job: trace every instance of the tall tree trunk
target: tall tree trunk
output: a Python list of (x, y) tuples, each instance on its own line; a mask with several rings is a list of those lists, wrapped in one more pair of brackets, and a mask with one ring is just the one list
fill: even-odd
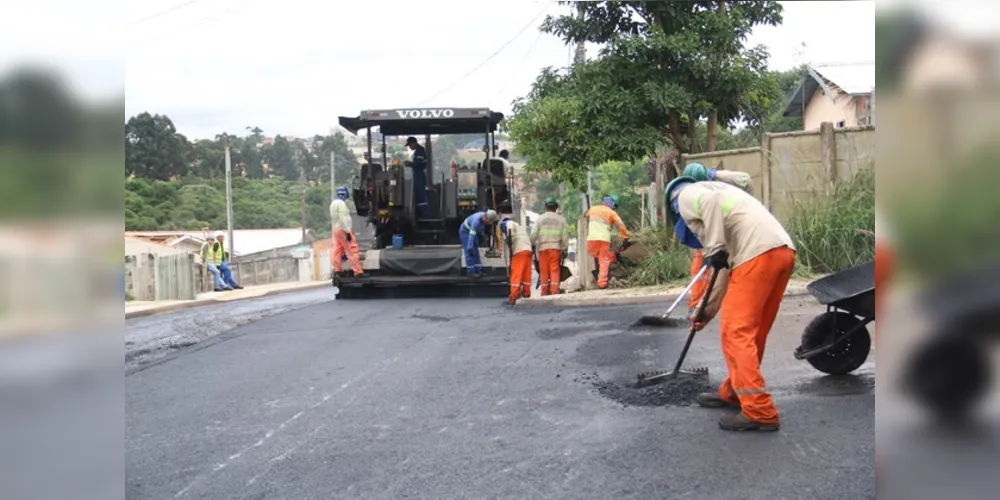
[(706, 142), (705, 152), (714, 152), (717, 146), (718, 120), (718, 109), (714, 109), (709, 112), (707, 123)]

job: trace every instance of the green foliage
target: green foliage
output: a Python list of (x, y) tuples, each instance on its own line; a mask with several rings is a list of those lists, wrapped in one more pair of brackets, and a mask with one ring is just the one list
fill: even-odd
[(828, 273), (837, 272), (874, 259), (874, 239), (875, 181), (874, 168), (861, 169), (851, 180), (838, 182), (828, 198), (793, 200), (793, 214), (788, 224), (788, 230), (797, 248), (797, 261), (808, 270), (818, 273)]
[(1000, 170), (995, 167), (1000, 148), (991, 144), (951, 160), (946, 174), (906, 181), (906, 193), (886, 198), (884, 209), (891, 243), (902, 267), (920, 277), (931, 280), (954, 277), (983, 271), (983, 266), (995, 267), (996, 257), (1000, 252), (1000, 237), (996, 217), (1000, 210), (1000, 198), (994, 190), (1000, 180)]
[(608, 161), (637, 161), (667, 140), (681, 152), (694, 152), (698, 150), (697, 123), (707, 121), (709, 137), (741, 118), (755, 127), (782, 97), (775, 76), (765, 70), (768, 55), (764, 47), (745, 48), (744, 41), (754, 26), (781, 23), (781, 7), (775, 2), (703, 2), (581, 2), (576, 5), (585, 15), (581, 21), (574, 16), (548, 17), (541, 30), (558, 35), (568, 43), (584, 40), (605, 45), (599, 58), (560, 72), (548, 68), (541, 73), (528, 96), (514, 102), (514, 115), (507, 126), (521, 153), (531, 158), (531, 168), (552, 173), (554, 180), (582, 187), (587, 165), (598, 165)]
[(615, 274), (615, 286), (623, 288), (641, 286), (649, 286), (669, 284), (690, 279), (690, 271), (692, 255), (692, 250), (677, 243), (675, 238), (661, 226), (635, 232), (632, 239), (635, 244), (647, 248), (651, 255), (640, 263), (623, 262)]
[(177, 132), (172, 121), (167, 117), (159, 114), (153, 115), (145, 112), (129, 119), (125, 125), (125, 177), (133, 175), (146, 178), (167, 180), (185, 175), (188, 169), (186, 158), (190, 146), (186, 138)]
[[(125, 186), (125, 231), (149, 230), (194, 230), (206, 227), (215, 229), (226, 227), (225, 184), (224, 179), (206, 179), (190, 176), (180, 180), (165, 181), (144, 179), (127, 180)], [(277, 178), (263, 179), (235, 178), (233, 182), (234, 214), (234, 228), (239, 229), (259, 229), (301, 226), (301, 184)], [(329, 205), (331, 194), (328, 186), (311, 186), (306, 189), (306, 227), (322, 238), (330, 233)]]

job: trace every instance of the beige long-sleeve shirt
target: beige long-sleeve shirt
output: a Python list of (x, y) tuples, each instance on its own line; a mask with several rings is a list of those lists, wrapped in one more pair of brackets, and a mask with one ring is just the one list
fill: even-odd
[[(728, 251), (730, 265), (732, 269), (774, 248), (787, 247), (795, 251), (795, 246), (786, 230), (767, 208), (747, 192), (725, 182), (699, 182), (688, 185), (680, 191), (677, 199), (680, 214), (690, 229), (697, 236), (703, 247), (702, 252), (707, 257), (721, 250)], [(720, 273), (706, 308), (706, 320), (714, 317), (717, 313), (728, 284), (728, 273)]]
[(568, 250), (569, 240), (569, 227), (567, 222), (563, 216), (555, 212), (546, 212), (539, 216), (531, 233), (531, 242), (534, 248), (538, 251), (553, 249), (564, 250)]
[(531, 244), (531, 240), (525, 228), (515, 222), (511, 221), (507, 223), (508, 231), (510, 235), (512, 251), (512, 255), (515, 255), (524, 251), (530, 252), (532, 248)]
[(352, 221), (350, 211), (345, 201), (338, 198), (333, 201), (330, 206), (330, 213), (333, 230), (341, 230), (350, 233), (352, 230)]

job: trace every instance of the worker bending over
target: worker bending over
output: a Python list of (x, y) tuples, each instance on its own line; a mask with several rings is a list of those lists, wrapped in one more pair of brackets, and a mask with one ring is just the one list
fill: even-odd
[[(711, 181), (718, 181), (733, 185), (752, 195), (752, 180), (750, 175), (744, 172), (719, 170), (706, 167), (699, 163), (691, 163), (686, 166), (681, 175), (683, 177), (692, 177), (696, 182)], [(707, 287), (710, 277), (709, 273), (705, 273), (692, 289), (689, 301), (689, 313), (692, 314), (703, 296)], [(704, 265), (703, 256), (700, 245), (687, 245), (694, 249), (691, 268), (692, 280)], [(683, 228), (675, 227), (675, 232), (680, 240), (684, 241)], [(727, 280), (727, 271), (720, 271), (720, 279)], [(678, 222), (679, 226), (684, 223)]]
[(560, 284), (560, 269), (567, 254), (569, 239), (568, 224), (564, 217), (557, 212), (559, 206), (557, 200), (553, 197), (548, 197), (545, 202), (546, 212), (539, 217), (536, 222), (531, 234), (531, 243), (537, 254), (540, 283), (540, 292), (542, 296), (559, 294)]
[(597, 286), (602, 289), (607, 288), (609, 267), (612, 260), (611, 242), (612, 230), (616, 228), (620, 236), (625, 240), (630, 239), (630, 233), (616, 212), (620, 200), (616, 194), (609, 194), (603, 200), (601, 205), (597, 205), (591, 208), (583, 216), (588, 222), (587, 252), (591, 257), (597, 259), (599, 269)]
[(361, 264), (359, 250), (352, 228), (352, 218), (346, 200), (350, 197), (346, 187), (342, 186), (337, 188), (337, 196), (330, 206), (330, 214), (332, 223), (333, 245), (331, 256), (331, 263), (335, 274), (339, 275), (343, 274), (343, 263), (345, 252), (349, 261), (353, 273), (355, 277), (363, 276), (364, 272)]
[(741, 407), (741, 413), (722, 416), (718, 425), (725, 430), (777, 430), (780, 426), (779, 412), (766, 388), (760, 367), (767, 338), (777, 314), (795, 263), (796, 254), (791, 238), (775, 217), (755, 198), (741, 189), (722, 182), (696, 182), (692, 177), (679, 177), (666, 187), (665, 196), (672, 220), (683, 222), (683, 226), (703, 248), (705, 262), (716, 270), (731, 269), (727, 280), (717, 281), (711, 296), (702, 298), (706, 303), (704, 316), (691, 318), (694, 328), (699, 331), (717, 312), (721, 312), (721, 341), (728, 372), (717, 393), (705, 393), (697, 396), (699, 405), (711, 407)]
[(504, 217), (500, 222), (500, 228), (505, 239), (511, 256), (510, 265), (510, 293), (508, 299), (509, 305), (514, 305), (520, 297), (531, 298), (531, 274), (532, 251), (531, 241), (525, 228), (515, 222), (508, 217)]
[(478, 236), (483, 232), (484, 227), (497, 221), (499, 217), (494, 210), (488, 210), (484, 212), (476, 212), (465, 219), (459, 230), (459, 238), (464, 250), (466, 259), (466, 271), (468, 276), (477, 278), (483, 276), (483, 269), (480, 256)]

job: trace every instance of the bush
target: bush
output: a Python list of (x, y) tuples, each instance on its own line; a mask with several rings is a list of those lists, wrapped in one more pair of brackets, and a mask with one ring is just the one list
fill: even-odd
[(613, 285), (617, 288), (660, 285), (689, 280), (692, 255), (692, 251), (676, 242), (675, 238), (662, 227), (644, 229), (633, 234), (632, 240), (636, 245), (640, 245), (649, 250), (651, 256), (638, 263), (622, 262), (619, 268), (613, 274), (616, 279)]
[[(839, 182), (834, 188), (831, 196), (805, 201), (793, 200), (794, 214), (786, 226), (797, 248), (797, 261), (793, 277), (808, 279), (818, 274), (837, 272), (874, 259), (874, 221), (875, 185), (874, 168), (861, 170), (852, 180)], [(639, 263), (624, 262), (614, 273), (616, 288), (673, 284), (689, 281), (692, 251), (678, 243), (671, 233), (660, 227), (640, 231), (634, 235), (633, 241), (650, 249), (651, 256)]]
[(788, 230), (796, 246), (798, 263), (808, 271), (826, 274), (840, 271), (874, 259), (874, 235), (875, 181), (874, 168), (863, 169), (851, 179), (837, 183), (829, 197), (820, 197), (810, 200), (792, 200), (793, 215), (788, 224)]

